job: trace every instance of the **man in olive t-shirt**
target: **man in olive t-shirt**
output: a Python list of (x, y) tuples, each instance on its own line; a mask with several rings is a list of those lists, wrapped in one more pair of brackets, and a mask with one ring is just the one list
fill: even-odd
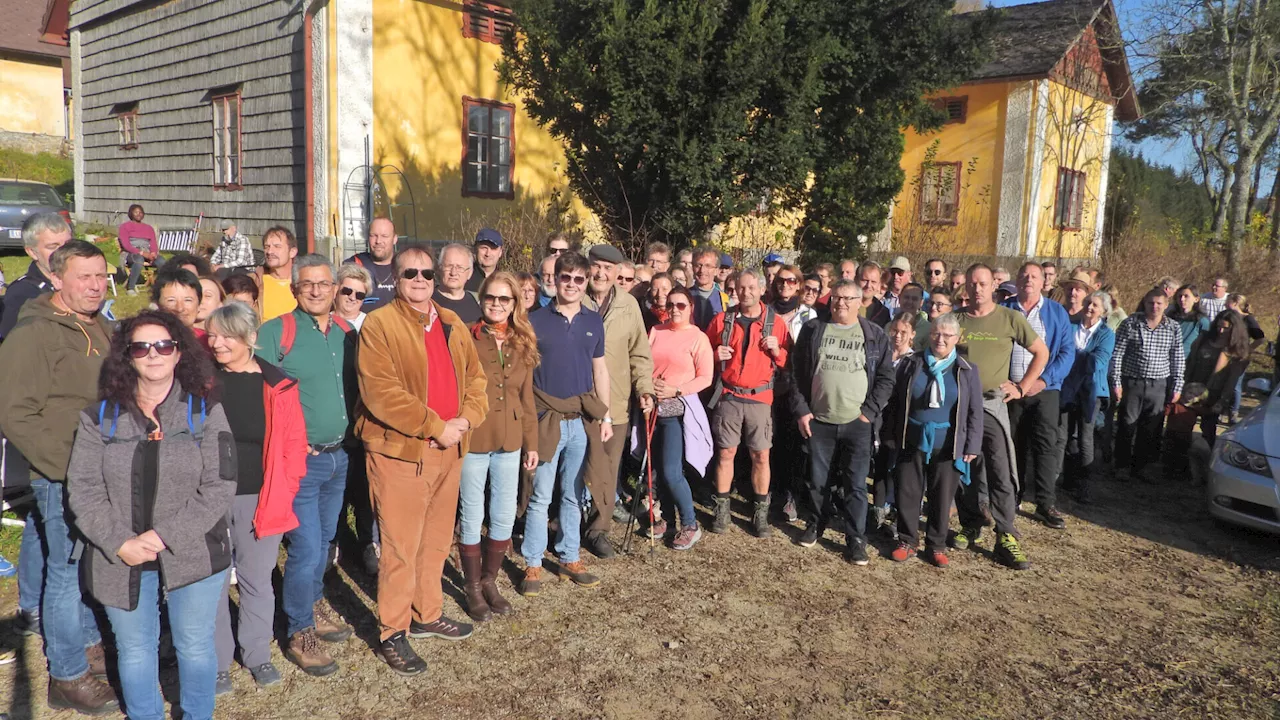
[(832, 323), (827, 325), (818, 349), (817, 367), (813, 377), (811, 409), (816, 419), (822, 422), (842, 425), (858, 418), (868, 390), (866, 367), (865, 336), (859, 324), (839, 325)]

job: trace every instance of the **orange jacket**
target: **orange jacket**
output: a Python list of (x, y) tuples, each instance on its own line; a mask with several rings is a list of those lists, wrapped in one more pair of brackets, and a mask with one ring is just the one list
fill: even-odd
[[(775, 369), (785, 367), (791, 345), (787, 322), (776, 316), (771, 334), (778, 339), (779, 352), (776, 358), (772, 358), (761, 346), (767, 307), (762, 304), (760, 318), (751, 325), (748, 352), (743, 354), (743, 328), (735, 321), (730, 332), (729, 344), (734, 350), (734, 355), (726, 364), (716, 359), (716, 368), (724, 367), (721, 376), (725, 392), (767, 404), (773, 404), (773, 389), (765, 390), (752, 394), (745, 391), (765, 385), (774, 379)], [(706, 330), (717, 358), (722, 339), (726, 316), (737, 317), (740, 313), (736, 309), (715, 316)]]

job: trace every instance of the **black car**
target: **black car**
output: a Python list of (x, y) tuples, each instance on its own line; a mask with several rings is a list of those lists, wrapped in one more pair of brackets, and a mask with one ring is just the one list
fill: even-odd
[(7, 179), (0, 179), (0, 247), (23, 247), (21, 229), (26, 219), (33, 215), (45, 212), (58, 212), (70, 225), (72, 222), (70, 212), (60, 196), (50, 185), (34, 181)]

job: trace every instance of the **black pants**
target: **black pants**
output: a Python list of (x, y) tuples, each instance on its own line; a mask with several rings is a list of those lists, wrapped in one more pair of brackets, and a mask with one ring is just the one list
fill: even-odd
[(1157, 461), (1160, 450), (1164, 411), (1167, 400), (1168, 384), (1166, 379), (1153, 380), (1149, 379), (1122, 378), (1122, 396), (1119, 406), (1115, 444), (1115, 465), (1117, 469), (1127, 467), (1133, 472), (1141, 471), (1148, 463)]
[(1060, 472), (1060, 476), (1070, 475), (1073, 480), (1093, 480), (1102, 461), (1102, 450), (1098, 442), (1105, 416), (1111, 412), (1109, 398), (1097, 398), (1094, 414), (1087, 415), (1084, 401), (1061, 409), (1059, 415), (1059, 459), (1068, 457), (1073, 461), (1066, 472)]
[(870, 466), (872, 447), (872, 424), (856, 419), (849, 423), (838, 425), (812, 420), (810, 424), (812, 435), (808, 441), (810, 470), (807, 485), (809, 508), (814, 520), (821, 520), (823, 511), (829, 500), (833, 486), (840, 486), (844, 496), (841, 506), (845, 513), (849, 537), (865, 540), (867, 505), (867, 490), (866, 481)]
[(1058, 452), (1060, 390), (1045, 390), (1033, 396), (1008, 402), (1008, 408), (1015, 445), (1019, 450), (1017, 461), (1023, 497), (1045, 507), (1053, 507), (1056, 499), (1056, 485), (1061, 466), (1061, 457)]
[[(371, 502), (365, 458), (365, 451), (361, 445), (348, 449), (349, 459), (347, 479), (344, 500), (351, 506), (354, 516), (354, 539), (358, 547), (362, 548), (371, 543), (380, 542), (380, 537)], [(346, 517), (344, 512), (339, 519), (339, 533), (345, 535)]]
[[(971, 464), (971, 474), (985, 472), (990, 508), (997, 532), (1017, 535), (1014, 524), (1017, 507), (1017, 489), (1011, 471), (1011, 465), (1003, 430), (988, 411), (984, 418), (982, 452)], [(979, 505), (979, 493), (976, 482), (965, 488), (961, 494), (958, 506), (960, 521), (965, 528), (980, 528), (984, 524)]]
[(936, 456), (927, 465), (924, 461), (924, 454), (914, 450), (902, 453), (895, 468), (898, 511), (897, 526), (901, 541), (911, 547), (918, 546), (920, 504), (927, 485), (928, 517), (925, 549), (931, 551), (945, 551), (950, 511), (961, 477), (948, 453), (944, 459)]

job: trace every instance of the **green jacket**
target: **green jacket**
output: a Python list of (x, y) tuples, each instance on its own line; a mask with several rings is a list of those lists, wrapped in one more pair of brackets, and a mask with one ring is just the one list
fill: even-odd
[(93, 322), (85, 322), (72, 313), (61, 310), (53, 304), (54, 295), (46, 294), (28, 301), (21, 310), (18, 323), (0, 346), (0, 365), (5, 371), (0, 377), (0, 425), (6, 436), (29, 461), (33, 478), (42, 477), (54, 481), (65, 481), (80, 412), (98, 399), (99, 371), (109, 351), (112, 326), (100, 316)]
[[(610, 416), (614, 426), (628, 423), (633, 387), (636, 395), (653, 394), (653, 366), (647, 332), (638, 302), (628, 293), (619, 291), (615, 288), (610, 290), (612, 296), (603, 315), (605, 334), (605, 359), (610, 381)], [(588, 296), (582, 304), (592, 310), (599, 311), (597, 304)]]

